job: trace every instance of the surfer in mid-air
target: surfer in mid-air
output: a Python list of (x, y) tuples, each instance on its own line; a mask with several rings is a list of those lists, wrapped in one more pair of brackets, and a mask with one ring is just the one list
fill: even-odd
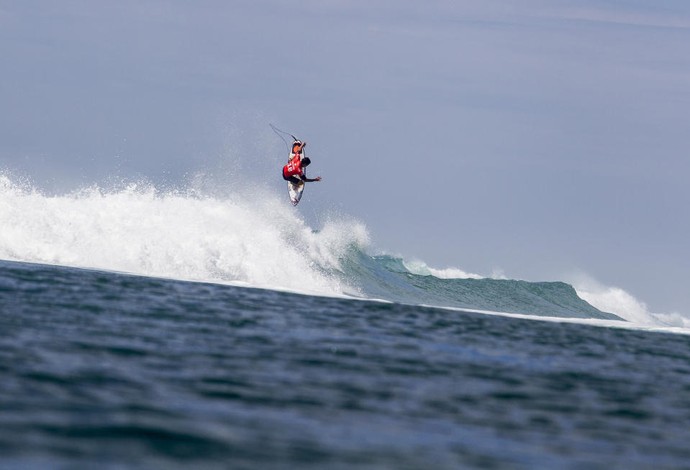
[(306, 167), (312, 162), (309, 158), (305, 156), (303, 150), (307, 143), (296, 140), (292, 143), (292, 148), (288, 162), (282, 169), (283, 179), (297, 185), (308, 182), (322, 181), (320, 176), (312, 179), (306, 177)]
[[(307, 182), (312, 182), (321, 181), (321, 176), (311, 179), (306, 176), (306, 168), (312, 162), (305, 154), (304, 149), (307, 143), (301, 141), (291, 134), (281, 130), (269, 123), (274, 132), (280, 137), (288, 148), (291, 148), (287, 164), (283, 166), (282, 173), (283, 178), (287, 183), (288, 195), (293, 206), (297, 205), (301, 199), (305, 187)], [(293, 138), (292, 146), (289, 147), (285, 136), (289, 136)]]

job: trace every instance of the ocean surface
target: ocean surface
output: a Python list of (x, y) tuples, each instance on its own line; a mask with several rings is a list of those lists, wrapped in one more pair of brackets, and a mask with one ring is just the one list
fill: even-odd
[(586, 291), (560, 281), (536, 282), (483, 277), (454, 268), (437, 269), (390, 254), (374, 254), (365, 226), (354, 220), (334, 216), (314, 230), (283, 199), (210, 196), (131, 186), (110, 192), (95, 188), (53, 197), (0, 176), (0, 468), (497, 468), (650, 469), (690, 467), (690, 332), (684, 323), (635, 311), (629, 302), (616, 303), (620, 290)]
[(70, 268), (4, 262), (0, 264), (0, 467), (7, 468), (565, 468), (687, 468), (690, 463), (690, 336), (619, 328), (526, 319), (381, 302), (312, 296), (241, 287), (176, 281)]

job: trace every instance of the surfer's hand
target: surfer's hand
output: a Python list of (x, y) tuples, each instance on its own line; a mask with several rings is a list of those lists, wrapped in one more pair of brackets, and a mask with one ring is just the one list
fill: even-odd
[(315, 181), (321, 181), (322, 178), (319, 176), (318, 175), (315, 179)]

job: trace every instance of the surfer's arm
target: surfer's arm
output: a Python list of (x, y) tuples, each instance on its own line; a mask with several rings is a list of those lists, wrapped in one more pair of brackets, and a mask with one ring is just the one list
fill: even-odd
[(305, 182), (314, 182), (321, 181), (321, 177), (319, 175), (318, 177), (311, 179), (305, 177), (303, 180)]

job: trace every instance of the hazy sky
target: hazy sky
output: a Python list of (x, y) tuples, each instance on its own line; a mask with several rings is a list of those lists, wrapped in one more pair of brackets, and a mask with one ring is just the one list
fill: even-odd
[(312, 175), (321, 174), (325, 180), (310, 187), (300, 208), (316, 227), (326, 214), (345, 213), (365, 222), (378, 249), (421, 259), (436, 267), (452, 266), (487, 275), (500, 268), (508, 277), (552, 281), (580, 271), (629, 291), (656, 311), (690, 313), (690, 222), (688, 218), (690, 157), (690, 2), (677, 0), (584, 1), (338, 0), (263, 1), (63, 0), (0, 0), (0, 167), (29, 176), (48, 190), (65, 190), (115, 177), (145, 177), (157, 183), (179, 183), (198, 170), (218, 174), (233, 184), (239, 179), (284, 190), (279, 174), (285, 147), (267, 126), (270, 121), (308, 141)]

